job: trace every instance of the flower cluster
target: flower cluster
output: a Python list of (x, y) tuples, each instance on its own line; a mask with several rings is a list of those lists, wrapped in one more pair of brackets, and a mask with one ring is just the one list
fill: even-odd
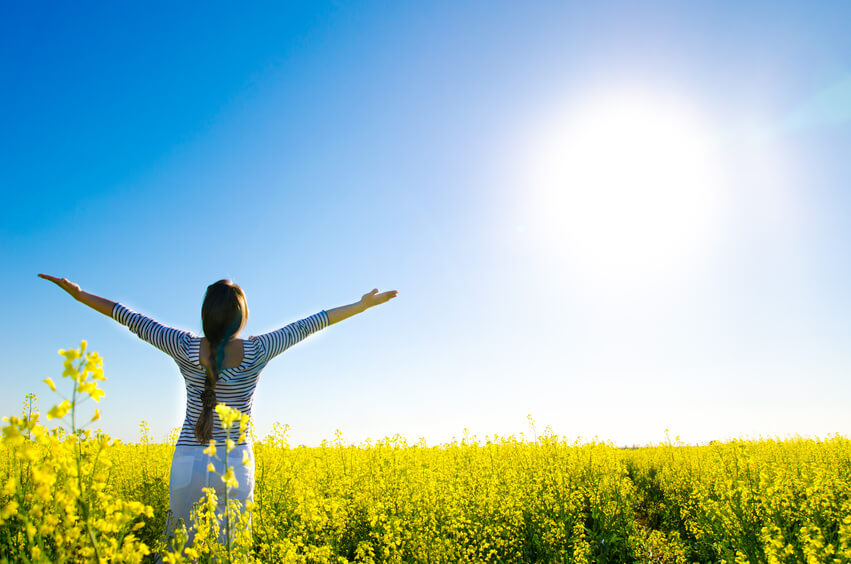
[[(0, 551), (12, 561), (48, 562), (141, 562), (151, 549), (135, 535), (145, 524), (144, 518), (153, 518), (153, 508), (138, 501), (129, 501), (109, 490), (109, 479), (113, 469), (108, 454), (115, 442), (101, 432), (93, 433), (84, 427), (100, 418), (98, 409), (85, 425), (79, 427), (76, 422), (80, 404), (87, 399), (100, 400), (103, 394), (97, 383), (104, 380), (101, 357), (96, 353), (85, 353), (86, 341), (79, 348), (58, 351), (65, 359), (63, 377), (71, 380), (71, 395), (48, 410), (47, 419), (58, 419), (65, 424), (50, 431), (39, 423), (39, 412), (34, 407), (35, 396), (28, 396), (29, 405), (21, 417), (6, 417), (3, 429), (3, 455), (7, 462), (0, 502), (0, 524), (5, 542)], [(51, 390), (58, 393), (56, 384), (48, 377), (45, 382)]]

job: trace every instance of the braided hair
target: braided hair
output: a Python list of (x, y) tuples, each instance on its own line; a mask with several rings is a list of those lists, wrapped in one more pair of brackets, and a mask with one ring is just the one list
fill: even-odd
[(248, 318), (248, 308), (242, 288), (228, 280), (219, 280), (207, 288), (202, 308), (202, 321), (203, 331), (209, 345), (209, 355), (207, 360), (205, 385), (200, 397), (202, 405), (202, 411), (194, 427), (195, 436), (199, 443), (206, 444), (212, 439), (213, 417), (213, 409), (216, 403), (215, 389), (225, 354), (225, 346), (244, 326)]

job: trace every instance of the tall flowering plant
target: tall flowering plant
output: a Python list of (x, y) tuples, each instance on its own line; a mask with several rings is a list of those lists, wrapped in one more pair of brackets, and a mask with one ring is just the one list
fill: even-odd
[[(218, 473), (213, 462), (208, 463), (207, 471), (217, 476), (224, 484), (223, 512), (215, 487), (203, 488), (204, 494), (191, 512), (192, 526), (196, 533), (191, 547), (185, 547), (189, 535), (185, 526), (177, 529), (171, 547), (159, 546), (164, 562), (172, 564), (181, 564), (188, 559), (232, 563), (255, 562), (251, 553), (252, 539), (250, 528), (251, 513), (255, 505), (251, 500), (243, 506), (239, 501), (230, 498), (232, 490), (239, 487), (233, 465), (229, 465), (230, 453), (236, 448), (235, 444), (245, 442), (249, 416), (220, 402), (215, 408), (227, 436), (224, 447), (224, 461), (219, 457), (215, 439), (211, 439), (205, 454), (224, 464), (224, 472)], [(238, 421), (239, 435), (236, 442), (231, 438)], [(241, 464), (249, 464), (248, 452), (244, 450)]]
[(67, 379), (71, 397), (64, 396), (50, 377), (43, 381), (63, 399), (48, 410), (47, 419), (57, 419), (61, 424), (50, 431), (39, 423), (40, 415), (34, 405), (35, 395), (28, 396), (29, 404), (22, 416), (3, 417), (2, 442), (16, 464), (10, 468), (0, 496), (0, 524), (6, 531), (8, 556), (11, 561), (36, 562), (94, 561), (99, 562), (141, 562), (151, 549), (133, 534), (145, 525), (144, 517), (153, 518), (152, 506), (122, 499), (109, 492), (108, 483), (111, 463), (105, 453), (117, 443), (100, 431), (94, 433), (87, 427), (101, 418), (98, 408), (84, 424), (79, 423), (82, 404), (90, 399), (98, 403), (104, 394), (97, 384), (105, 379), (100, 354), (86, 351), (87, 343), (82, 340), (79, 349), (60, 350), (59, 354), (65, 358), (62, 377)]

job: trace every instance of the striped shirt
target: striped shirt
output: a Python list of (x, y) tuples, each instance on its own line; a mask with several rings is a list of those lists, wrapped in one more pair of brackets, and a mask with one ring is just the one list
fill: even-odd
[[(206, 371), (199, 361), (200, 346), (202, 338), (192, 333), (165, 326), (116, 302), (112, 312), (112, 317), (127, 327), (140, 338), (160, 349), (175, 360), (184, 378), (187, 398), (185, 417), (178, 440), (177, 446), (207, 446), (198, 442), (194, 433), (194, 426), (202, 410), (201, 395), (206, 381)], [(244, 352), (242, 363), (235, 368), (223, 368), (219, 373), (219, 379), (215, 389), (217, 403), (223, 403), (244, 413), (250, 415), (259, 374), (270, 360), (313, 333), (329, 326), (329, 320), (326, 310), (320, 312), (268, 333), (243, 340)], [(227, 437), (217, 414), (213, 409), (213, 437), (217, 444), (223, 444)], [(232, 432), (231, 438), (236, 441), (239, 434), (238, 429)], [(246, 431), (246, 438), (250, 441), (250, 431)]]

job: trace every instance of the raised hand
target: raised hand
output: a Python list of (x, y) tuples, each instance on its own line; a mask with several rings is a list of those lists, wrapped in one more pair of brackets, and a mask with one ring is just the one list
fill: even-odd
[(72, 296), (76, 300), (84, 304), (109, 317), (112, 317), (112, 312), (115, 306), (115, 302), (81, 290), (80, 286), (72, 282), (65, 278), (59, 278), (45, 274), (37, 274), (41, 278), (53, 282)]
[(79, 300), (82, 292), (80, 286), (70, 281), (66, 278), (59, 278), (45, 274), (37, 274), (40, 278), (51, 281), (67, 292), (76, 299)]
[(364, 307), (364, 309), (384, 303), (397, 296), (398, 292), (394, 290), (378, 293), (378, 289), (373, 289), (373, 290), (363, 295), (360, 302)]

